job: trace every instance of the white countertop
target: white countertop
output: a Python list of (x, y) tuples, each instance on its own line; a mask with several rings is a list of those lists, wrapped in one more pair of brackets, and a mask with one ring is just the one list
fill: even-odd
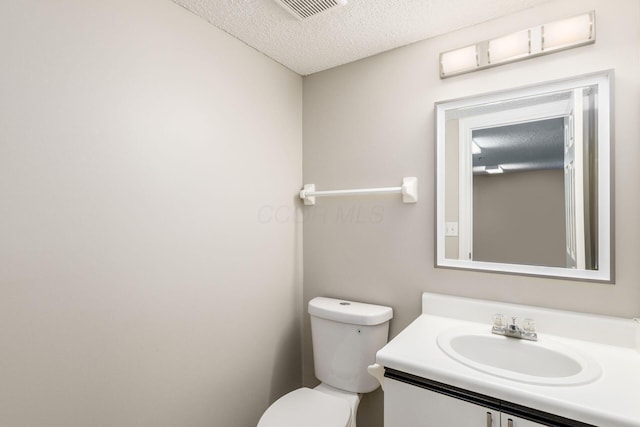
[[(562, 322), (563, 312), (530, 307), (479, 301), (481, 310), (474, 309), (475, 300), (462, 299), (463, 307), (454, 308), (457, 298), (430, 294), (423, 296), (423, 314), (377, 353), (376, 362), (386, 367), (422, 377), (568, 418), (603, 427), (640, 427), (640, 356), (635, 343), (629, 342), (630, 332), (640, 328), (630, 320), (610, 318), (569, 313), (570, 327)], [(462, 364), (445, 354), (436, 343), (439, 334), (454, 328), (468, 328), (473, 331), (483, 327), (490, 334), (492, 317), (482, 311), (497, 313), (516, 313), (520, 310), (529, 316), (534, 313), (538, 318), (553, 321), (565, 335), (571, 331), (571, 327), (581, 326), (593, 329), (593, 334), (586, 339), (573, 339), (539, 330), (539, 341), (551, 340), (561, 343), (589, 356), (599, 364), (603, 374), (597, 379), (589, 384), (567, 386), (559, 385), (545, 386), (518, 382), (488, 374)], [(464, 319), (440, 315), (449, 311), (460, 314)], [(430, 311), (426, 299), (431, 303), (435, 301), (438, 308)], [(479, 317), (486, 318), (486, 323), (468, 319)], [(610, 336), (615, 330), (619, 331), (620, 338)], [(601, 336), (606, 343), (593, 341)], [(575, 322), (576, 318), (584, 322)]]

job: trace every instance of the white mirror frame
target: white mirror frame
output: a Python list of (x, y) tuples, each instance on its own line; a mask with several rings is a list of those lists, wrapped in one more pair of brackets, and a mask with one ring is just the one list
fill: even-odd
[[(557, 278), (614, 283), (613, 233), (614, 227), (612, 222), (613, 200), (612, 150), (613, 146), (612, 117), (613, 93), (613, 70), (609, 70), (582, 76), (487, 94), (440, 102), (435, 103), (436, 117), (436, 256), (435, 266), (439, 267)], [(597, 110), (598, 182), (598, 240), (599, 244), (598, 255), (598, 270), (589, 270), (518, 264), (499, 263), (445, 258), (445, 134), (446, 112), (450, 110), (503, 101), (545, 93), (568, 90), (586, 86), (597, 86), (598, 94), (596, 105)]]

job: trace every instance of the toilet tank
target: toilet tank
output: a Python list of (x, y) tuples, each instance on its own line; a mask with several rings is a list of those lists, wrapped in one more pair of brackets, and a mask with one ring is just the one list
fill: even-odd
[(375, 353), (386, 344), (388, 339), (389, 321), (393, 315), (392, 308), (383, 306), (322, 297), (316, 297), (309, 302), (315, 373), (316, 377), (324, 383), (339, 389), (357, 393), (366, 393), (374, 390), (379, 386), (379, 382), (367, 372), (367, 367), (375, 362)]

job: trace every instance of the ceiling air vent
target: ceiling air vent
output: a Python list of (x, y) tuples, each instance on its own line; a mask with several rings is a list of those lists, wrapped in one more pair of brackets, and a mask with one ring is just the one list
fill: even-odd
[(309, 18), (335, 8), (345, 5), (348, 0), (273, 0), (280, 5), (286, 10), (297, 18), (301, 20)]

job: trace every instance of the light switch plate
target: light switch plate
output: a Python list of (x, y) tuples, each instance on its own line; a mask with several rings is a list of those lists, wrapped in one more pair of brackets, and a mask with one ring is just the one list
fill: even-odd
[(445, 225), (445, 236), (458, 236), (458, 223), (456, 222), (446, 222)]

